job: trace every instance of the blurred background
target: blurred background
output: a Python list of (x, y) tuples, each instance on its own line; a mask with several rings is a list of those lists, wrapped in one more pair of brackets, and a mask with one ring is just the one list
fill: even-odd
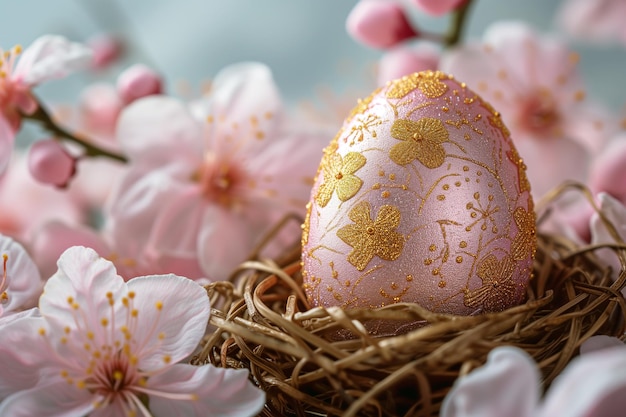
[[(382, 52), (358, 44), (347, 35), (345, 28), (346, 16), (357, 1), (339, 0), (296, 1), (292, 0), (135, 0), (131, 1), (111, 0), (22, 0), (18, 1), (0, 0), (0, 44), (5, 50), (16, 44), (27, 46), (40, 35), (48, 33), (60, 34), (76, 41), (83, 41), (103, 33), (115, 34), (125, 42), (126, 54), (120, 62), (101, 72), (75, 75), (66, 80), (50, 82), (36, 90), (44, 102), (75, 101), (83, 85), (96, 79), (115, 79), (119, 72), (133, 63), (142, 62), (159, 71), (165, 77), (168, 93), (191, 97), (199, 95), (203, 85), (223, 67), (232, 63), (247, 60), (262, 61), (270, 66), (286, 100), (292, 102), (315, 99), (324, 88), (338, 95), (350, 90), (366, 96), (374, 86), (374, 66)], [(597, 46), (572, 42), (572, 48), (581, 54), (581, 71), (588, 87), (588, 96), (599, 99), (611, 107), (621, 109), (625, 102), (622, 79), (626, 73), (626, 51), (622, 45)], [(478, 38), (492, 21), (507, 19), (520, 19), (530, 22), (542, 31), (555, 30), (554, 18), (561, 0), (477, 0), (471, 11), (465, 37)], [(419, 27), (442, 32), (447, 26), (447, 18), (433, 18), (415, 12), (412, 17)]]

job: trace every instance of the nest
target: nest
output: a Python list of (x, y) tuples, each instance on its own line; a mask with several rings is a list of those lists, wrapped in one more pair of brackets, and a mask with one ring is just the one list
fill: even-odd
[[(210, 322), (213, 330), (205, 340), (202, 351), (193, 359), (195, 363), (212, 363), (217, 366), (249, 369), (253, 382), (266, 392), (267, 402), (261, 416), (437, 416), (444, 398), (456, 379), (485, 363), (488, 353), (495, 347), (506, 345), (521, 347), (537, 361), (546, 388), (577, 354), (581, 343), (593, 335), (600, 334), (623, 337), (626, 312), (626, 304), (621, 294), (626, 282), (625, 267), (613, 283), (610, 269), (600, 265), (593, 253), (598, 247), (577, 247), (566, 239), (539, 233), (534, 276), (528, 289), (526, 303), (501, 312), (472, 316), (461, 316), (433, 313), (415, 304), (399, 303), (376, 309), (309, 308), (301, 287), (299, 248), (295, 247), (278, 261), (251, 260), (241, 265), (230, 281), (217, 282), (206, 287), (213, 306)], [(372, 338), (362, 324), (370, 320), (406, 321), (426, 321), (427, 325), (398, 336)], [(617, 240), (614, 244), (602, 246), (614, 251), (625, 266), (623, 253), (626, 247), (605, 217), (599, 213)], [(335, 341), (327, 336), (336, 332), (351, 333), (352, 339)]]

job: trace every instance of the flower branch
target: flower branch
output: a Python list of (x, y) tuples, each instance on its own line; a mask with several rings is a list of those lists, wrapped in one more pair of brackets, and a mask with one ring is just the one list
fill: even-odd
[(123, 155), (104, 149), (79, 137), (60, 126), (54, 121), (48, 112), (38, 100), (37, 110), (33, 113), (29, 115), (23, 113), (23, 117), (40, 123), (42, 124), (44, 128), (56, 136), (61, 137), (69, 141), (77, 144), (83, 148), (87, 157), (106, 157), (120, 162), (127, 163), (127, 158)]
[(468, 0), (463, 5), (453, 12), (452, 17), (452, 21), (450, 29), (447, 36), (445, 37), (444, 46), (448, 48), (458, 44), (461, 39), (462, 34), (466, 24), (469, 10), (473, 1), (474, 0)]

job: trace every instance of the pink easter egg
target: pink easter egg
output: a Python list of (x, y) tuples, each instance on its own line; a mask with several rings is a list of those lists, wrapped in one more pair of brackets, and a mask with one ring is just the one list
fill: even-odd
[[(501, 311), (524, 302), (536, 246), (534, 209), (524, 165), (498, 112), (464, 84), (441, 72), (424, 71), (395, 80), (358, 103), (324, 153), (313, 189), (303, 230), (302, 253), (304, 289), (312, 306), (352, 308), (375, 308), (398, 302), (417, 303), (434, 312), (464, 315)], [(379, 331), (393, 333), (393, 328)]]

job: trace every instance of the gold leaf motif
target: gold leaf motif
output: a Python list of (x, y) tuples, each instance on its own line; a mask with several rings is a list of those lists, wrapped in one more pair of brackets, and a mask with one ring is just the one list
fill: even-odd
[(472, 291), (467, 291), (464, 296), (464, 303), (467, 307), (474, 308), (482, 307), (484, 312), (492, 312), (501, 311), (511, 304), (510, 298), (516, 296), (516, 284), (513, 280), (513, 274), (515, 270), (515, 262), (508, 255), (500, 261), (492, 254), (482, 260), (478, 269), (477, 274), (481, 279), (483, 284), (481, 287)]
[(441, 166), (445, 160), (446, 152), (441, 144), (448, 140), (449, 134), (441, 121), (434, 118), (426, 117), (416, 121), (405, 119), (399, 119), (395, 121), (391, 128), (391, 136), (402, 141), (392, 147), (389, 153), (390, 158), (396, 163), (400, 165), (405, 165), (416, 159), (428, 168), (435, 168)]
[(364, 270), (375, 255), (382, 259), (391, 261), (397, 259), (402, 252), (404, 243), (404, 236), (395, 231), (400, 222), (401, 215), (399, 208), (389, 205), (382, 205), (374, 221), (371, 217), (371, 205), (367, 202), (360, 202), (349, 212), (348, 216), (355, 223), (344, 226), (337, 231), (337, 236), (353, 248), (348, 257), (348, 261), (360, 271)]
[(399, 99), (405, 96), (410, 92), (417, 88), (426, 96), (430, 98), (436, 98), (441, 96), (448, 90), (448, 86), (440, 81), (448, 77), (443, 72), (437, 71), (423, 71), (425, 72), (415, 73), (408, 75), (396, 80), (392, 81), (386, 95), (387, 98)]
[(535, 215), (533, 211), (529, 212), (522, 207), (518, 207), (513, 214), (514, 219), (519, 231), (513, 240), (511, 252), (514, 260), (525, 260), (530, 254), (534, 256), (536, 245), (536, 232)]
[(363, 181), (353, 174), (366, 164), (366, 158), (358, 152), (349, 152), (343, 159), (339, 153), (327, 154), (322, 163), (322, 168), (324, 177), (324, 181), (320, 186), (317, 193), (316, 200), (321, 207), (325, 207), (331, 199), (333, 193), (336, 191), (338, 198), (342, 201), (346, 201), (351, 198), (358, 192), (362, 185)]

